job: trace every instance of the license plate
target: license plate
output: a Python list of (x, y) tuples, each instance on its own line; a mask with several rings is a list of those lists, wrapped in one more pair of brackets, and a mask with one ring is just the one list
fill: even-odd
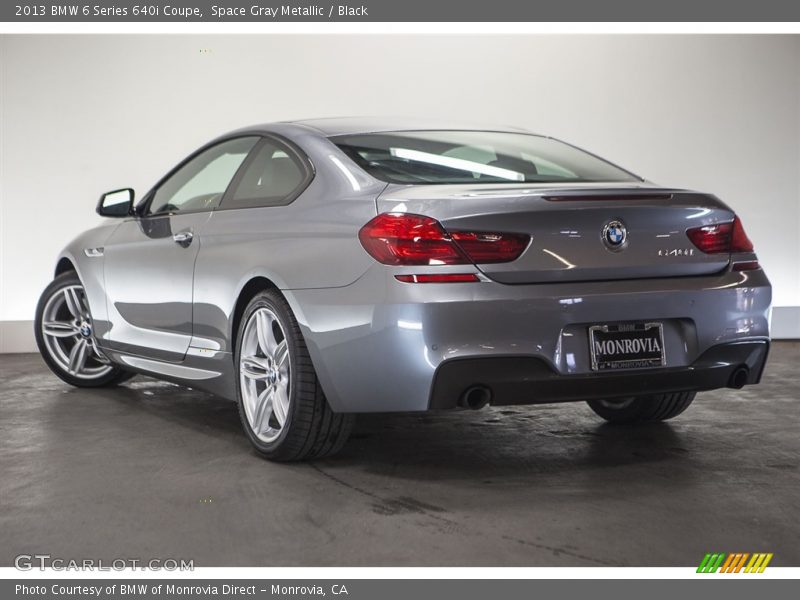
[(663, 339), (663, 328), (661, 323), (621, 323), (619, 324), (593, 325), (589, 329), (589, 333), (592, 367), (594, 371), (607, 370), (659, 367), (665, 365), (665, 357)]

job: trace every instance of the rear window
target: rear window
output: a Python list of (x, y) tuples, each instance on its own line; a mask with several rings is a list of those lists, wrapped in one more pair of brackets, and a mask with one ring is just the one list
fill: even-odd
[(390, 183), (409, 184), (510, 183), (637, 181), (637, 177), (595, 156), (559, 141), (535, 135), (479, 131), (404, 131), (397, 132), (336, 136), (330, 139), (361, 167), (376, 178)]

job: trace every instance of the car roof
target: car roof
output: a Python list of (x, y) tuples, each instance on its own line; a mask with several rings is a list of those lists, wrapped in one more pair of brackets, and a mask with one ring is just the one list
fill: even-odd
[(481, 125), (473, 123), (422, 118), (396, 117), (354, 116), (348, 117), (319, 118), (284, 121), (283, 123), (298, 125), (313, 129), (322, 135), (329, 136), (397, 131), (442, 130), (487, 131), (530, 133), (523, 129), (511, 126)]

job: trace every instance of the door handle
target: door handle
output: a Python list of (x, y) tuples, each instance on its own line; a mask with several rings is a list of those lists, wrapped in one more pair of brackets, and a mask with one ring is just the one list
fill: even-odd
[(191, 244), (193, 237), (193, 233), (190, 231), (184, 231), (173, 234), (173, 241), (183, 247), (187, 247)]

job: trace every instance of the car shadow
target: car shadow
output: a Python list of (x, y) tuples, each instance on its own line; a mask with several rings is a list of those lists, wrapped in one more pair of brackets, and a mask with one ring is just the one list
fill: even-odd
[(630, 426), (613, 425), (602, 422), (584, 404), (556, 405), (485, 409), (478, 412), (457, 412), (414, 415), (361, 415), (352, 438), (338, 456), (322, 462), (327, 469), (360, 467), (373, 473), (418, 479), (467, 479), (489, 482), (518, 477), (540, 479), (552, 475), (561, 477), (629, 465), (668, 463), (674, 468), (689, 455), (683, 434), (670, 423), (655, 423)]
[[(338, 456), (316, 461), (315, 465), (329, 473), (356, 470), (366, 473), (418, 480), (442, 479), (488, 481), (540, 478), (555, 474), (579, 474), (627, 465), (668, 463), (673, 477), (684, 471), (680, 465), (692, 457), (687, 447), (686, 432), (682, 432), (671, 423), (656, 423), (633, 426), (620, 426), (603, 423), (584, 403), (486, 408), (480, 411), (445, 411), (422, 413), (359, 415), (351, 438)], [(137, 411), (231, 445), (231, 451), (246, 452), (251, 449), (241, 429), (237, 405), (233, 402), (186, 387), (139, 377), (125, 385), (111, 390), (81, 390), (79, 394), (99, 394), (123, 411)], [(249, 451), (254, 458), (260, 458), (253, 450)]]

